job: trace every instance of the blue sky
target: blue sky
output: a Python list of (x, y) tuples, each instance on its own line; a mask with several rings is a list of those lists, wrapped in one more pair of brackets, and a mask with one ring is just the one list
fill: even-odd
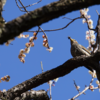
[[(82, 45), (86, 47), (88, 47), (88, 42), (85, 38), (85, 33), (88, 29), (87, 28), (87, 24), (83, 24), (81, 19), (74, 21), (68, 28), (59, 31), (51, 32), (46, 32), (49, 41), (49, 45), (54, 48), (52, 52), (50, 54), (46, 49), (46, 48), (42, 46), (43, 41), (42, 37), (43, 33), (39, 33), (37, 37), (38, 38), (35, 42), (34, 40), (35, 46), (31, 49), (29, 54), (26, 54), (25, 63), (21, 63), (19, 59), (18, 60), (18, 56), (20, 49), (25, 49), (25, 43), (29, 42), (29, 38), (25, 39), (21, 39), (15, 38), (15, 39), (12, 43), (13, 45), (6, 46), (1, 44), (0, 49), (0, 68), (1, 70), (0, 77), (2, 77), (6, 75), (10, 75), (11, 79), (10, 82), (4, 82), (0, 83), (1, 87), (0, 86), (0, 90), (7, 89), (7, 90), (18, 84), (35, 76), (36, 75), (40, 74), (42, 72), (40, 63), (42, 60), (44, 71), (45, 71), (49, 70), (58, 66), (62, 64), (66, 61), (72, 57), (70, 53), (70, 42), (67, 37), (69, 36), (75, 39)], [(88, 70), (83, 67), (79, 67), (81, 68), (76, 69), (69, 74), (63, 77), (60, 77), (58, 81), (55, 86), (56, 87), (52, 87), (52, 99), (55, 100), (67, 100), (74, 96), (78, 93), (75, 88), (73, 83), (73, 79), (75, 80), (77, 84), (81, 87), (80, 90), (84, 90), (85, 85), (89, 85), (89, 83), (91, 79), (91, 75), (88, 74)], [(62, 19), (62, 17), (75, 18), (80, 16), (80, 14), (79, 10), (77, 11), (71, 12), (43, 24), (41, 26), (42, 29), (53, 29), (63, 27), (67, 24), (67, 23), (71, 21), (67, 19)], [(4, 7), (3, 17), (7, 22), (18, 17), (19, 16), (25, 14), (19, 10), (14, 0), (10, 0), (10, 1), (7, 0), (6, 4)], [(92, 92), (88, 90), (85, 95), (81, 95), (80, 97), (77, 97), (81, 100), (85, 100), (83, 99), (90, 100), (95, 100), (93, 99), (99, 100), (99, 94), (100, 96), (99, 90), (94, 90), (96, 91)], [(99, 8), (100, 10), (100, 6), (91, 6), (88, 13), (93, 21), (94, 29), (96, 25), (98, 17), (96, 11), (97, 9), (100, 14)], [(27, 9), (30, 10), (30, 11), (48, 4), (58, 0), (41, 0), (43, 1), (36, 5), (29, 8)], [(45, 84), (39, 86), (33, 89), (35, 90), (39, 90), (43, 89), (46, 90), (50, 87), (49, 86), (46, 82)], [(31, 0), (26, 1), (22, 0), (23, 4), (26, 5), (31, 4), (37, 1), (38, 0), (34, 0), (34, 2)], [(34, 31), (38, 29), (39, 28), (35, 27), (30, 30), (34, 30)], [(33, 33), (26, 33), (24, 34), (28, 34), (32, 37)], [(95, 82), (96, 80), (92, 83), (96, 86)]]

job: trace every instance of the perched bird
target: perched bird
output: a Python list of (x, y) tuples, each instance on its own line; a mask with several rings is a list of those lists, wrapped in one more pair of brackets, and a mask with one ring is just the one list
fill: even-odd
[(70, 39), (71, 45), (71, 53), (73, 57), (84, 55), (91, 56), (91, 54), (89, 50), (88, 50), (83, 46), (79, 44), (78, 43), (78, 42), (70, 37), (67, 37)]
[[(91, 56), (91, 52), (88, 50), (83, 46), (79, 44), (78, 43), (78, 42), (70, 37), (67, 38), (70, 39), (71, 45), (71, 53), (73, 57), (84, 55)], [(87, 68), (92, 71), (93, 71), (93, 67), (88, 65), (84, 67), (86, 67)], [(96, 70), (97, 77), (100, 82), (100, 75), (98, 71)], [(99, 63), (95, 61), (96, 65), (97, 64)], [(98, 67), (100, 70), (99, 66)], [(96, 69), (97, 69), (97, 68), (96, 67)]]
[[(70, 39), (71, 45), (71, 55), (74, 57), (84, 55), (91, 56), (91, 54), (89, 50), (88, 50), (83, 46), (79, 44), (78, 43), (78, 42), (70, 37), (67, 38)], [(86, 66), (86, 68), (87, 68), (92, 71), (93, 71), (91, 67), (92, 66)]]

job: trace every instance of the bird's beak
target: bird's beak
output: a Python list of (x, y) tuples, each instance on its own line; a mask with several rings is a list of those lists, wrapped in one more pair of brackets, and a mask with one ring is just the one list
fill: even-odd
[(74, 40), (70, 37), (67, 38), (70, 39), (71, 42), (74, 42)]

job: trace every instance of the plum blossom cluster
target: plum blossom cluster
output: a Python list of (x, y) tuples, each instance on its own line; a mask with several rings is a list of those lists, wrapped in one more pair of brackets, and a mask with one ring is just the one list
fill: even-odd
[(79, 88), (80, 90), (80, 86), (77, 86), (74, 79), (74, 83), (75, 87), (79, 93), (72, 98), (68, 100), (74, 100), (78, 97), (83, 94), (85, 94), (85, 91), (89, 90), (94, 91), (95, 89), (99, 89), (100, 92), (100, 83), (97, 79), (96, 83), (98, 86), (99, 87), (94, 87), (92, 84), (95, 77), (96, 79), (96, 71), (94, 69), (93, 72), (89, 71), (89, 72), (92, 76), (92, 78), (90, 82), (89, 86), (85, 86), (84, 90), (80, 92)]
[(51, 91), (51, 87), (54, 86), (55, 86), (55, 84), (58, 80), (58, 78), (56, 78), (56, 79), (48, 81), (49, 87), (49, 89), (47, 89), (47, 93), (49, 90), (50, 94), (50, 100), (52, 100)]
[(32, 42), (38, 38), (36, 37), (37, 33), (35, 32), (34, 32), (32, 37), (29, 38), (29, 42), (25, 44), (26, 48), (25, 49), (21, 49), (19, 54), (18, 57), (19, 58), (21, 62), (25, 63), (25, 59), (23, 59), (27, 56), (23, 53), (29, 53), (31, 47), (34, 47), (34, 42)]
[[(57, 79), (51, 80), (47, 83), (52, 86), (56, 86), (55, 85), (59, 78), (55, 78)], [(49, 89), (46, 90), (49, 91)]]
[(2, 81), (9, 82), (10, 78), (10, 77), (11, 76), (7, 75), (3, 77), (1, 77), (0, 82), (1, 84)]
[[(91, 71), (89, 71), (89, 74), (92, 75), (93, 78), (97, 78), (95, 70), (94, 73)], [(96, 83), (98, 86), (96, 89), (99, 89), (99, 93), (100, 91), (100, 83), (97, 79)], [(89, 89), (92, 91), (94, 91), (95, 88), (94, 87), (93, 85), (90, 85)]]
[(21, 33), (19, 36), (16, 37), (21, 38), (28, 38), (29, 36), (29, 34), (25, 35)]
[(96, 84), (98, 85), (99, 91), (100, 93), (100, 83), (97, 79)]
[(47, 92), (50, 91), (50, 96), (51, 94), (51, 86), (55, 86), (55, 85), (59, 78), (56, 78), (56, 79), (48, 81), (47, 83), (49, 84), (49, 89), (47, 89)]
[[(27, 35), (23, 35), (22, 33), (18, 36), (16, 37), (21, 38), (28, 38), (29, 37), (28, 33)], [(10, 45), (12, 41), (16, 39), (12, 39), (8, 40), (5, 44), (7, 46), (9, 46), (9, 43)]]
[[(33, 41), (37, 39), (37, 32), (34, 32), (32, 37), (29, 38), (29, 42), (25, 44), (26, 48), (25, 49), (21, 49), (19, 54), (18, 57), (19, 58), (21, 62), (25, 63), (25, 59), (24, 58), (26, 57), (25, 53), (29, 53), (30, 49), (30, 47), (34, 47), (34, 42)], [(49, 47), (48, 39), (45, 33), (44, 34), (43, 36), (42, 36), (44, 40), (43, 41), (43, 46), (47, 48), (46, 50), (50, 52), (53, 50), (53, 47)], [(23, 37), (24, 38), (29, 37), (29, 35), (23, 35), (21, 33), (19, 37), (18, 35), (19, 38)]]
[(10, 45), (12, 41), (16, 39), (12, 39), (8, 40), (5, 44), (7, 46), (9, 46), (9, 43)]
[(80, 86), (77, 86), (76, 89), (79, 90), (80, 88)]
[[(92, 75), (93, 78), (97, 78), (96, 73), (95, 71), (94, 73), (91, 71), (89, 71), (89, 74)], [(98, 85), (99, 93), (100, 91), (100, 83), (97, 79), (96, 84)], [(94, 86), (92, 84), (90, 87), (91, 92), (92, 91), (94, 91), (94, 88), (93, 90)]]
[(46, 34), (45, 34), (42, 36), (44, 40), (43, 41), (43, 46), (47, 48), (46, 50), (50, 52), (53, 50), (53, 47), (49, 47), (48, 40)]
[(88, 40), (89, 44), (89, 46), (87, 47), (89, 51), (92, 51), (93, 49), (91, 45), (94, 45), (95, 43), (95, 38), (94, 31), (90, 29), (93, 29), (93, 22), (90, 18), (91, 16), (86, 13), (90, 10), (87, 8), (84, 9), (81, 9), (80, 12), (82, 18), (83, 18), (82, 22), (85, 23), (87, 23), (88, 27), (88, 29), (90, 30), (86, 31), (86, 40)]
[(96, 71), (93, 72), (89, 70), (89, 74), (94, 78), (97, 78), (96, 73)]
[(94, 91), (94, 86), (92, 85), (90, 85), (89, 88), (91, 91)]

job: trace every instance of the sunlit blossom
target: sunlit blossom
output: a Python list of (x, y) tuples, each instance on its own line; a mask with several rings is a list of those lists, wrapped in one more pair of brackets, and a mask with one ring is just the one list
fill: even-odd
[(89, 16), (88, 14), (87, 18), (91, 18), (90, 14)]
[(45, 42), (46, 44), (47, 40), (45, 37), (43, 41), (44, 42)]
[(93, 29), (93, 25), (89, 25), (89, 28), (92, 29)]
[(93, 23), (93, 22), (90, 18), (88, 21), (89, 26), (90, 25), (94, 24)]
[[(95, 71), (93, 74), (93, 72), (89, 70), (89, 74), (92, 75), (93, 78), (97, 78), (96, 73)], [(93, 75), (94, 75), (94, 76), (93, 77)]]
[(24, 49), (22, 49), (21, 48), (20, 53), (24, 53)]
[(88, 8), (84, 8), (84, 11), (88, 12), (90, 10)]
[(89, 35), (86, 35), (86, 40), (89, 40), (90, 39)]
[(94, 35), (94, 31), (92, 30), (88, 31), (90, 32), (90, 35)]
[(29, 53), (30, 49), (31, 48), (25, 48), (25, 53)]
[(95, 39), (95, 35), (90, 35), (92, 39)]
[(84, 19), (82, 20), (83, 24), (86, 23), (86, 20)]
[(89, 85), (91, 86), (89, 87), (91, 91), (95, 91), (92, 89), (95, 87), (93, 85)]
[(48, 48), (50, 49), (45, 49), (50, 52), (53, 50), (53, 47)]
[(35, 32), (32, 34), (35, 36), (38, 34)]
[(46, 42), (47, 43), (43, 43), (44, 48), (45, 47), (48, 47), (48, 43)]
[(79, 88), (80, 90), (80, 86), (76, 86), (77, 91)]
[(90, 45), (93, 44), (91, 45), (95, 44), (95, 40), (94, 39), (90, 39), (89, 43), (90, 41)]
[(86, 35), (89, 35), (89, 31), (86, 31)]
[(44, 38), (46, 38), (46, 36), (44, 35), (41, 36)]
[(34, 42), (32, 42), (31, 45), (32, 48), (34, 46)]
[(59, 78), (55, 78), (54, 81), (57, 82)]
[(31, 44), (30, 43), (26, 43), (25, 45), (27, 48), (31, 46)]
[(29, 38), (29, 42), (33, 42), (33, 36)]
[(51, 85), (51, 84), (54, 82), (50, 80), (51, 81), (46, 82)]
[(20, 61), (24, 63), (25, 63), (25, 59), (23, 58), (22, 57)]
[(100, 83), (97, 79), (96, 84), (99, 85)]

